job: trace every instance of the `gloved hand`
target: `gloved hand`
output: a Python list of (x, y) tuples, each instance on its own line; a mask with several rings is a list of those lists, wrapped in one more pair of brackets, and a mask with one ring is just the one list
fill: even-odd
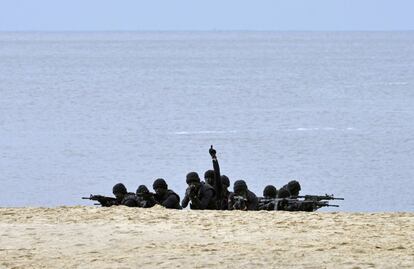
[(190, 185), (189, 190), (189, 196), (191, 199), (197, 197), (197, 189), (195, 185)]
[(209, 150), (209, 154), (210, 154), (212, 158), (216, 158), (216, 151), (213, 147), (213, 146), (212, 144)]
[(191, 189), (189, 186), (186, 190), (185, 195), (186, 196), (190, 197), (191, 195)]

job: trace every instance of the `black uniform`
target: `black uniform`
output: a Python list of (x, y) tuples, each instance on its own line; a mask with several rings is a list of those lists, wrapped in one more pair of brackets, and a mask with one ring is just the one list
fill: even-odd
[(173, 209), (181, 209), (180, 202), (180, 198), (178, 194), (171, 190), (167, 190), (165, 193), (166, 194), (161, 195), (155, 194), (154, 197), (156, 202), (166, 208)]
[[(257, 210), (258, 203), (258, 199), (256, 195), (252, 192), (248, 190), (247, 191), (247, 195), (239, 196), (234, 193), (235, 192), (230, 193), (229, 197), (228, 208), (230, 210), (238, 209), (243, 210), (249, 210), (247, 211)], [(245, 204), (245, 206), (239, 205), (237, 204), (241, 202)], [(241, 201), (237, 201), (242, 198), (245, 200)]]
[(153, 207), (157, 202), (155, 201), (154, 197), (154, 193), (149, 192), (148, 188), (144, 185), (140, 185), (137, 190), (136, 193), (136, 198), (138, 205), (138, 207), (147, 208)]
[(229, 185), (230, 187), (230, 182), (229, 178), (225, 175), (221, 175), (222, 187), (222, 199), (220, 209), (223, 210), (228, 210), (228, 202), (230, 193), (228, 190)]
[(229, 195), (229, 199), (228, 206), (229, 210), (257, 210), (258, 203), (258, 199), (256, 195), (248, 189), (246, 184), (244, 180), (239, 180), (234, 183), (234, 192)]
[(282, 187), (283, 188), (290, 192), (288, 193), (292, 196), (298, 196), (301, 189), (301, 186), (299, 182), (295, 180), (292, 180), (287, 184)]
[(138, 207), (137, 197), (136, 197), (135, 193), (130, 193), (129, 191), (123, 198), (121, 202), (121, 205), (124, 205), (130, 207)]
[(213, 187), (208, 184), (204, 182), (200, 182), (199, 175), (195, 172), (191, 172), (187, 174), (186, 181), (189, 186), (186, 191), (186, 193), (181, 205), (184, 208), (188, 206), (189, 202), (191, 202), (190, 207), (192, 209), (204, 210), (205, 209), (217, 209), (217, 203), (215, 197), (215, 191)]
[(216, 150), (215, 150), (212, 145), (209, 150), (209, 154), (210, 154), (212, 158), (213, 168), (215, 170), (207, 170), (204, 175), (205, 181), (208, 184), (214, 188), (216, 194), (215, 198), (217, 202), (217, 209), (221, 209), (222, 205), (223, 195), (223, 188), (222, 179), (220, 173), (220, 169), (218, 161), (216, 155)]
[(181, 209), (180, 202), (180, 198), (178, 194), (177, 194), (173, 191), (168, 189), (168, 186), (165, 180), (161, 178), (155, 180), (153, 184), (153, 188), (155, 192), (154, 197), (156, 203), (166, 208), (173, 209)]
[(124, 205), (130, 207), (135, 207), (137, 206), (135, 194), (133, 193), (128, 193), (126, 188), (123, 183), (119, 183), (115, 185), (114, 184), (113, 191), (115, 198), (106, 199), (109, 197), (102, 197), (102, 199), (98, 199), (98, 201), (102, 206), (107, 207), (113, 206)]
[(275, 210), (276, 200), (275, 200), (277, 196), (277, 188), (272, 185), (267, 185), (263, 191), (263, 197), (259, 198), (258, 205), (258, 210)]

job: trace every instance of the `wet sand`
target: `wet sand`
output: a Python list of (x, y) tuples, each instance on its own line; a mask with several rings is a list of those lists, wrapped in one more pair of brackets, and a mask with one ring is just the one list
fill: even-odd
[(414, 213), (345, 213), (263, 212), (177, 211), (160, 208), (146, 209), (119, 207), (108, 208), (78, 207), (39, 208), (0, 208), (0, 268), (208, 268), (393, 268), (414, 268)]

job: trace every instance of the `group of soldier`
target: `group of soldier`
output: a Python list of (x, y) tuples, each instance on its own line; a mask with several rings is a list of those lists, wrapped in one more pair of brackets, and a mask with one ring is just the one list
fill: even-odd
[[(204, 181), (202, 181), (197, 172), (191, 172), (186, 175), (187, 188), (184, 197), (180, 204), (180, 196), (175, 192), (169, 188), (167, 183), (162, 177), (155, 180), (152, 187), (155, 192), (150, 192), (148, 188), (144, 185), (140, 185), (136, 191), (136, 193), (128, 192), (125, 186), (121, 183), (116, 184), (113, 188), (113, 193), (115, 197), (107, 197), (99, 195), (93, 195), (84, 198), (98, 201), (100, 205), (107, 207), (115, 205), (123, 205), (131, 207), (137, 207), (148, 208), (158, 205), (171, 209), (180, 209), (185, 208), (189, 205), (191, 209), (198, 210), (275, 210), (298, 211), (313, 211), (322, 206), (329, 206), (326, 202), (322, 203), (318, 200), (311, 199), (299, 200), (299, 193), (301, 187), (298, 181), (293, 180), (278, 190), (272, 185), (266, 186), (263, 191), (263, 197), (257, 197), (248, 187), (244, 180), (238, 180), (234, 182), (233, 188), (233, 192), (229, 192), (230, 182), (228, 177), (220, 174), (220, 169), (215, 150), (212, 145), (209, 151), (213, 165), (213, 170), (207, 170), (204, 174)], [(332, 198), (331, 196), (323, 196)]]

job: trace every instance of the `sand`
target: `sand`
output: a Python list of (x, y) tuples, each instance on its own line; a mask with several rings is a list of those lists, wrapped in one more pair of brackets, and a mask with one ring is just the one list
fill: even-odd
[(210, 268), (414, 268), (414, 213), (363, 213), (247, 212), (237, 212), (174, 210), (169, 210), (159, 207), (147, 209), (120, 207), (106, 208), (78, 207), (39, 208), (0, 208), (0, 268)]

